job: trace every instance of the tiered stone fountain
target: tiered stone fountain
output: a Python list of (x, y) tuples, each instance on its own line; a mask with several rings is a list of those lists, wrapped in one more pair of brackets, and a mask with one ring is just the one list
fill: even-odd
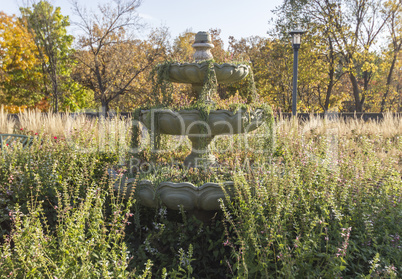
[[(227, 110), (211, 110), (206, 120), (202, 118), (199, 110), (187, 110), (173, 111), (169, 109), (162, 110), (158, 109), (157, 115), (151, 110), (142, 110), (140, 114), (140, 120), (149, 130), (153, 129), (153, 123), (157, 117), (159, 133), (170, 135), (183, 135), (188, 136), (192, 144), (192, 152), (184, 159), (184, 166), (197, 168), (213, 165), (216, 160), (210, 149), (209, 145), (216, 135), (236, 134), (253, 131), (263, 123), (264, 114), (262, 110), (258, 110), (251, 114), (242, 109), (234, 113)], [(221, 185), (214, 183), (207, 183), (199, 187), (194, 186), (189, 180), (181, 183), (163, 182), (155, 186), (151, 181), (143, 180), (138, 183), (136, 191), (141, 203), (150, 207), (156, 207), (160, 202), (170, 209), (178, 210), (181, 205), (185, 210), (196, 211), (210, 211), (219, 209), (219, 199), (224, 199), (224, 194)], [(210, 35), (206, 32), (198, 32), (195, 37), (195, 42), (193, 46), (196, 50), (194, 54), (195, 63), (174, 63), (170, 65), (168, 77), (170, 82), (185, 83), (190, 83), (196, 95), (200, 98), (209, 65), (207, 61), (213, 58), (210, 51), (213, 46)], [(222, 84), (228, 84), (242, 80), (250, 73), (249, 65), (235, 64), (219, 64), (213, 63), (213, 70), (215, 71), (217, 83)], [(206, 103), (211, 102), (211, 92), (207, 92), (202, 101)], [(231, 188), (233, 181), (223, 182), (224, 187)], [(131, 183), (133, 179), (126, 182)]]

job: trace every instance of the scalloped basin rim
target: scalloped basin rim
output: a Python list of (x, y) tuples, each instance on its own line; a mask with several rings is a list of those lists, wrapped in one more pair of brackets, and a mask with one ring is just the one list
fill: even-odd
[[(178, 63), (180, 62), (170, 64), (170, 66), (184, 67), (189, 65), (194, 66), (196, 66), (200, 68), (204, 67), (208, 65), (208, 62), (205, 61), (200, 63), (194, 62), (188, 62)], [(250, 66), (246, 64), (242, 64), (226, 63), (219, 64), (217, 63), (213, 63), (215, 67), (221, 68), (226, 67), (244, 67), (249, 68)]]
[[(177, 113), (182, 114), (188, 114), (199, 113), (199, 110), (195, 109), (185, 109), (177, 111), (167, 108), (158, 109), (160, 108), (156, 109), (166, 113), (170, 113), (177, 114)], [(219, 114), (223, 113), (225, 114), (232, 115), (232, 116), (240, 112), (246, 112), (246, 109), (242, 108), (239, 109), (235, 111), (233, 111), (224, 109), (212, 110), (211, 109), (210, 114), (215, 114), (219, 113)], [(142, 115), (143, 114), (153, 109), (144, 109), (146, 110), (141, 110)], [(263, 108), (257, 108), (252, 111), (263, 110)]]
[[(171, 63), (169, 69), (168, 79), (172, 82), (179, 83), (187, 83), (195, 85), (201, 85), (205, 83), (206, 76), (208, 71), (207, 71), (210, 67), (210, 63)], [(222, 84), (226, 83), (228, 84), (232, 83), (237, 82), (243, 79), (249, 74), (250, 70), (250, 66), (245, 64), (232, 64), (226, 63), (220, 64), (214, 63), (211, 68), (213, 68), (216, 75), (217, 82)], [(196, 92), (200, 93), (200, 87), (192, 87)]]
[[(213, 136), (225, 134), (238, 134), (246, 132), (246, 127), (248, 132), (255, 130), (264, 123), (265, 116), (263, 109), (257, 109), (249, 112), (245, 109), (240, 109), (236, 111), (226, 110), (214, 110), (210, 111), (209, 116), (206, 121), (203, 120), (200, 111), (195, 109), (187, 110), (173, 111), (172, 109), (150, 110), (142, 110), (139, 119), (148, 129), (152, 129), (152, 118), (156, 116), (159, 120), (160, 134), (177, 135), (191, 135), (199, 136), (202, 132), (199, 125), (193, 125), (196, 123), (207, 123), (203, 125), (208, 125), (209, 134)], [(195, 149), (200, 149), (196, 145)], [(250, 122), (244, 122), (245, 119)]]
[(201, 191), (206, 188), (211, 187), (217, 187), (221, 188), (223, 186), (230, 186), (234, 185), (234, 182), (232, 181), (224, 181), (226, 182), (219, 183), (207, 182), (200, 186), (196, 186), (190, 182), (181, 182), (177, 183), (173, 182), (161, 182), (158, 187), (159, 189), (163, 187), (186, 188), (192, 188), (197, 191)]
[(234, 185), (234, 181), (224, 181), (220, 183), (211, 182), (207, 182), (200, 186), (197, 186), (190, 182), (172, 182), (168, 181), (160, 182), (159, 185), (154, 184), (152, 181), (148, 180), (142, 180), (138, 182), (138, 186), (146, 185), (150, 186), (154, 186), (155, 189), (160, 188), (165, 186), (178, 187), (188, 187), (193, 188), (196, 190), (203, 190), (204, 188), (211, 187), (231, 186)]
[[(139, 198), (144, 205), (151, 207), (157, 207), (158, 203), (160, 202), (170, 209), (179, 210), (180, 205), (187, 210), (220, 210), (220, 199), (225, 199), (226, 193), (230, 196), (233, 188), (234, 183), (232, 181), (219, 183), (207, 182), (197, 188), (192, 182), (181, 182), (177, 183), (168, 181), (162, 182), (156, 187), (148, 180), (139, 182)], [(228, 191), (221, 189), (226, 186)]]

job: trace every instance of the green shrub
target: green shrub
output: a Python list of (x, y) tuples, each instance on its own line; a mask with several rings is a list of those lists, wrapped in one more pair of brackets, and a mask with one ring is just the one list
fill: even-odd
[(278, 149), (272, 164), (267, 168), (253, 170), (235, 175), (236, 194), (234, 200), (224, 209), (226, 222), (236, 233), (237, 239), (227, 238), (233, 249), (232, 257), (236, 260), (235, 269), (239, 278), (353, 278), (366, 276), (370, 268), (372, 276), (397, 278), (401, 271), (402, 253), (400, 237), (402, 232), (402, 204), (400, 199), (402, 191), (402, 183), (400, 174), (397, 170), (402, 140), (391, 140), (378, 136), (368, 137), (364, 136), (340, 138), (334, 145), (332, 135), (309, 138), (294, 136), (278, 139)]
[[(273, 155), (245, 149), (240, 134), (229, 141), (227, 136), (217, 137), (212, 147), (218, 148), (233, 147), (222, 153), (215, 150), (219, 165), (228, 162), (226, 169), (235, 181), (235, 195), (210, 222), (202, 222), (189, 212), (144, 208), (127, 194), (115, 192), (107, 170), (113, 166), (121, 175), (126, 170), (120, 163), (127, 157), (118, 144), (103, 147), (92, 132), (78, 131), (73, 137), (60, 140), (50, 136), (43, 136), (26, 149), (14, 146), (0, 152), (0, 233), (5, 236), (0, 243), (0, 278), (104, 278), (283, 278), (397, 278), (401, 276), (402, 194), (401, 169), (402, 139), (398, 132), (381, 125), (358, 122), (349, 124), (318, 122), (323, 126), (313, 127), (314, 121), (302, 124), (291, 121), (276, 122), (276, 140)], [(155, 156), (157, 167), (168, 164), (172, 158), (181, 162), (189, 151), (188, 146)], [(225, 179), (225, 177), (185, 170), (186, 179), (192, 180)], [(180, 166), (158, 178), (181, 180)], [(149, 143), (138, 158), (143, 161), (150, 160)], [(248, 143), (258, 145), (260, 141), (252, 134)], [(163, 136), (160, 144), (171, 144)], [(334, 125), (339, 125), (335, 132), (328, 132)], [(369, 132), (372, 126), (377, 132)]]
[[(205, 223), (194, 216), (194, 213), (175, 210), (169, 210), (163, 207), (156, 209), (142, 208), (141, 206), (140, 211), (136, 210), (138, 220), (131, 225), (132, 228), (131, 233), (127, 233), (129, 250), (138, 251), (132, 262), (137, 269), (145, 263), (149, 259), (154, 263), (152, 271), (156, 278), (162, 278), (164, 271), (159, 267), (164, 267), (168, 272), (168, 278), (187, 278), (186, 276), (181, 276), (177, 273), (180, 269), (184, 269), (192, 275), (189, 278), (231, 278), (230, 265), (234, 263), (230, 259), (230, 247), (224, 245), (225, 237), (225, 229), (221, 221), (222, 215), (218, 213), (209, 221)], [(185, 255), (187, 260), (182, 260)]]
[[(99, 186), (95, 184), (87, 188), (85, 198), (71, 195), (66, 186), (63, 192), (58, 194), (60, 200), (55, 207), (57, 218), (57, 224), (55, 228), (50, 227), (41, 202), (34, 200), (27, 203), (28, 212), (23, 214), (18, 205), (10, 214), (12, 221), (12, 232), (5, 238), (5, 242), (2, 247), (0, 263), (0, 277), (8, 276), (12, 278), (129, 278), (133, 276), (127, 269), (131, 256), (124, 242), (124, 229), (130, 214), (131, 198), (125, 203), (116, 200), (113, 189), (109, 191), (103, 189), (101, 182)], [(104, 216), (106, 199), (111, 199), (114, 212), (111, 216)]]

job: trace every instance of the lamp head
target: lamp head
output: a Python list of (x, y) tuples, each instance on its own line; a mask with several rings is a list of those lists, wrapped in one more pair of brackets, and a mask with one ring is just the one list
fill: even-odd
[(289, 33), (292, 37), (292, 45), (295, 46), (300, 46), (301, 42), (301, 35), (305, 33), (307, 31), (299, 30), (301, 29), (296, 29), (289, 32)]

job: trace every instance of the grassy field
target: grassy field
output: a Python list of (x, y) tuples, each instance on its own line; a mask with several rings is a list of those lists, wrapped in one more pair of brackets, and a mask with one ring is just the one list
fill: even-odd
[[(184, 169), (179, 164), (190, 151), (189, 140), (162, 136), (163, 153), (152, 154), (146, 132), (138, 154), (133, 154), (130, 148), (131, 119), (92, 119), (50, 114), (45, 117), (33, 111), (22, 114), (19, 123), (8, 119), (3, 110), (0, 114), (0, 133), (14, 133), (32, 135), (35, 139), (31, 147), (23, 148), (17, 144), (2, 148), (0, 160), (0, 232), (3, 237), (0, 241), (0, 278), (7, 278), (399, 278), (402, 274), (402, 177), (402, 119), (388, 115), (381, 121), (312, 119), (306, 122), (278, 118), (275, 124), (275, 147), (272, 153), (258, 152), (260, 134), (217, 137), (212, 144), (220, 168), (210, 172)], [(121, 177), (129, 172), (138, 179), (145, 177), (160, 180), (194, 181), (199, 184), (209, 181), (219, 182), (231, 177), (235, 184), (235, 196), (225, 202), (210, 222), (202, 223), (189, 212), (168, 210), (162, 206), (154, 209), (141, 206), (136, 200), (135, 191), (117, 192), (113, 189), (115, 181), (107, 174), (112, 167)], [(153, 161), (153, 169), (143, 168), (141, 172), (133, 172), (128, 163), (134, 159), (141, 163)], [(168, 167), (173, 160), (174, 167)]]

